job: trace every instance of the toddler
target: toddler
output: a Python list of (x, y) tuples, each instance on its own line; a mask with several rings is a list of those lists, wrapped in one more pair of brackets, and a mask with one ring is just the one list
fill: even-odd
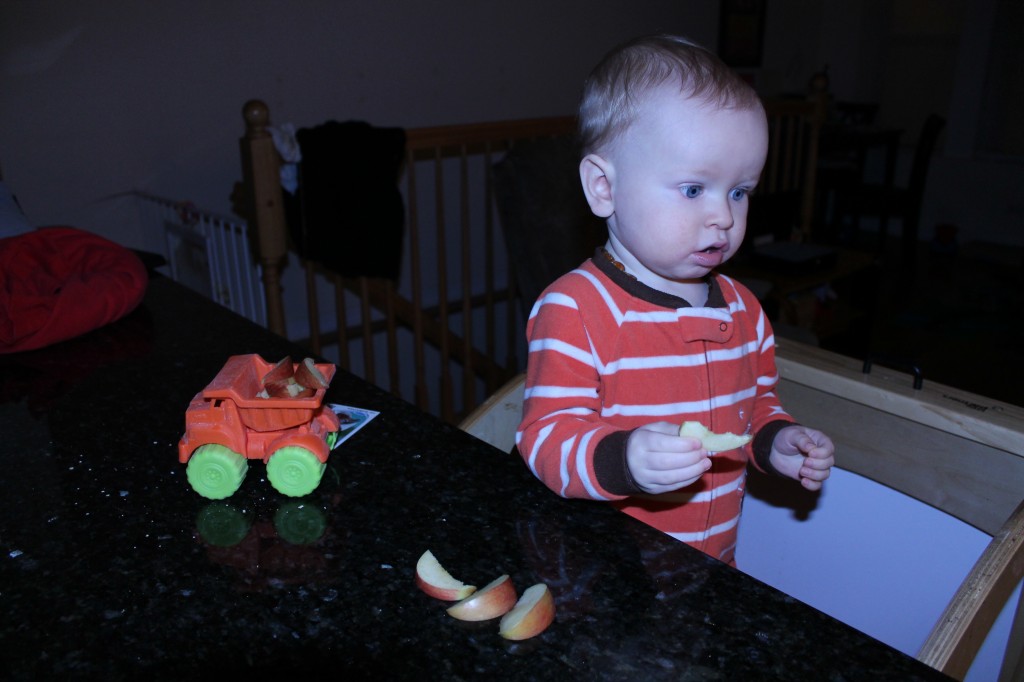
[[(548, 287), (535, 304), (528, 323), (529, 354), (524, 414), (516, 437), (518, 450), (536, 476), (561, 496), (607, 501), (634, 517), (728, 563), (733, 563), (747, 464), (798, 480), (806, 489), (819, 490), (834, 462), (834, 446), (825, 433), (796, 424), (777, 399), (773, 331), (756, 298), (740, 283), (714, 271), (736, 253), (744, 237), (749, 201), (765, 162), (768, 140), (766, 117), (757, 94), (711, 52), (674, 35), (634, 39), (605, 57), (586, 81), (579, 115), (583, 152), (579, 173), (589, 207), (608, 224), (608, 243), (589, 260)], [(728, 452), (708, 453), (698, 439), (678, 435), (682, 421), (699, 421), (713, 431), (752, 435), (750, 444)]]

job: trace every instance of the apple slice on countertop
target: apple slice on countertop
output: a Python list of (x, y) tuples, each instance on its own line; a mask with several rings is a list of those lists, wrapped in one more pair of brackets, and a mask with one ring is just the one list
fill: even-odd
[(431, 597), (447, 601), (458, 601), (466, 598), (476, 591), (476, 586), (466, 584), (452, 576), (439, 562), (429, 549), (422, 554), (417, 563), (415, 582), (420, 589)]
[(739, 435), (732, 433), (716, 433), (712, 432), (699, 422), (693, 421), (687, 421), (680, 426), (679, 436), (695, 438), (701, 441), (704, 448), (710, 452), (724, 452), (738, 448), (751, 441), (751, 435)]
[(553, 622), (555, 614), (555, 606), (553, 597), (546, 583), (538, 583), (527, 589), (512, 609), (502, 616), (499, 626), (499, 634), (506, 639), (513, 640), (523, 640), (536, 636), (542, 632)]
[(515, 606), (518, 596), (509, 575), (502, 575), (481, 589), (448, 608), (447, 613), (456, 619), (468, 621), (481, 621), (494, 619), (505, 614)]

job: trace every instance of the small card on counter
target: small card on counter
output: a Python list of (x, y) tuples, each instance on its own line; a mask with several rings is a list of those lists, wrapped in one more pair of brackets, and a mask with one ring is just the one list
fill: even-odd
[(336, 448), (343, 442), (349, 438), (379, 414), (379, 412), (345, 405), (329, 403), (328, 406), (339, 418), (340, 428), (337, 439), (332, 449)]

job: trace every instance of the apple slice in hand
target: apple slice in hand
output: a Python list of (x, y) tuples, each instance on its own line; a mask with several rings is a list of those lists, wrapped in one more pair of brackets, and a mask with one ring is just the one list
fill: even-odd
[(738, 448), (748, 443), (751, 439), (751, 435), (739, 435), (732, 433), (716, 433), (712, 432), (699, 422), (687, 421), (680, 426), (679, 436), (695, 438), (701, 441), (704, 449), (714, 453), (724, 452)]
[(483, 621), (499, 617), (510, 611), (516, 605), (517, 595), (513, 583), (508, 575), (502, 575), (481, 589), (448, 608), (447, 613), (457, 619), (467, 621)]
[(554, 620), (555, 608), (553, 597), (547, 585), (543, 583), (539, 583), (527, 589), (512, 609), (502, 617), (499, 626), (499, 634), (506, 639), (513, 640), (523, 640), (536, 636), (545, 630)]
[(432, 597), (447, 601), (458, 601), (464, 599), (476, 591), (476, 586), (468, 585), (450, 575), (441, 565), (431, 551), (427, 550), (419, 559), (416, 566), (416, 573), (415, 582), (420, 589)]

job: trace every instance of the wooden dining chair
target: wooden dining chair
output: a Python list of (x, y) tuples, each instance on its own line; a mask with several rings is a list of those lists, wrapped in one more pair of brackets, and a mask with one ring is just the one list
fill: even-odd
[(586, 201), (579, 178), (580, 150), (575, 134), (519, 143), (495, 164), (493, 169), (496, 204), (503, 234), (514, 269), (524, 319), (528, 318), (534, 304), (544, 289), (562, 275), (577, 267), (608, 239), (605, 221), (594, 215)]
[[(1024, 431), (1024, 410), (1003, 403), (982, 410), (993, 401), (946, 386), (916, 388), (910, 376), (874, 366), (868, 374), (854, 359), (792, 341), (780, 341), (776, 359), (780, 374), (779, 394), (790, 412), (830, 434), (836, 445), (837, 467), (867, 477), (962, 520), (993, 536), (933, 627), (916, 658), (955, 678), (963, 679), (995, 621), (1024, 575)], [(459, 424), (462, 429), (506, 452), (511, 450), (520, 419), (525, 387), (525, 373), (512, 379)], [(1002, 679), (1017, 680), (1024, 676), (1024, 618), (1020, 617), (1024, 602), (1020, 603), (1004, 657)]]
[(817, 94), (804, 98), (762, 98), (768, 122), (769, 142), (767, 159), (757, 188), (751, 199), (748, 221), (748, 238), (771, 234), (777, 240), (809, 241), (812, 237), (815, 206), (817, 167), (821, 129), (825, 119), (826, 105), (824, 95)]
[(905, 184), (869, 182), (863, 182), (850, 185), (837, 195), (837, 210), (841, 218), (846, 215), (857, 228), (862, 217), (874, 217), (878, 219), (878, 240), (880, 248), (884, 247), (890, 221), (898, 219), (901, 223), (901, 249), (904, 262), (910, 264), (914, 261), (919, 233), (919, 224), (925, 189), (933, 155), (940, 136), (946, 125), (946, 119), (936, 114), (930, 114), (925, 120), (914, 148), (909, 174)]

